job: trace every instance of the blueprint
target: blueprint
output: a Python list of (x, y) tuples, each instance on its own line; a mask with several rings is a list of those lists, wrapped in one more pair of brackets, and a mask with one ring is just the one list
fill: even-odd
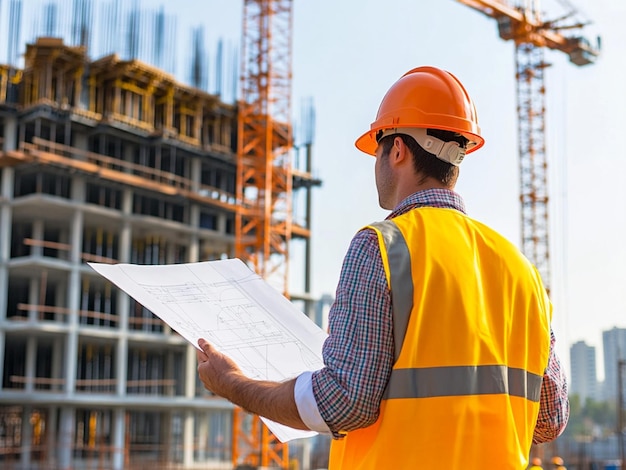
[[(197, 348), (200, 337), (208, 340), (214, 347), (234, 360), (246, 375), (254, 379), (280, 381), (292, 378), (305, 371), (313, 371), (323, 367), (321, 352), (323, 343), (327, 335), (292, 303), (237, 258), (207, 262), (167, 265), (145, 265), (88, 263), (91, 267), (151, 311)], [(278, 439), (284, 442), (294, 438), (312, 436), (314, 432), (298, 431), (265, 419), (263, 420)]]

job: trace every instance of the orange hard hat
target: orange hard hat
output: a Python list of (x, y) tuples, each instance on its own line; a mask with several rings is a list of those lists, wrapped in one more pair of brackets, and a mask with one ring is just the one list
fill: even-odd
[(395, 82), (385, 95), (379, 107), (376, 119), (371, 125), (369, 130), (357, 139), (355, 144), (358, 149), (370, 155), (375, 155), (377, 144), (377, 134), (387, 129), (405, 128), (410, 130), (414, 128), (425, 128), (445, 130), (459, 133), (469, 140), (467, 148), (456, 164), (461, 161), (464, 154), (477, 150), (485, 143), (480, 134), (475, 106), (466, 90), (459, 80), (449, 72), (430, 66), (424, 66), (412, 69)]
[(558, 456), (554, 456), (552, 459), (552, 463), (555, 465), (563, 465), (564, 463), (563, 459), (562, 458)]
[(531, 462), (533, 466), (541, 466), (542, 462), (540, 458), (536, 457), (534, 458), (533, 458)]

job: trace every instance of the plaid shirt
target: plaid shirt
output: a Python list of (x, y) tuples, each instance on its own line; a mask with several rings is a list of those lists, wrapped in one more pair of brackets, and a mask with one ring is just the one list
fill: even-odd
[[(391, 297), (383, 267), (377, 236), (373, 230), (361, 230), (353, 238), (344, 260), (336, 295), (336, 299), (329, 313), (329, 336), (323, 347), (324, 368), (312, 374), (313, 393), (321, 416), (335, 435), (340, 431), (348, 431), (364, 427), (374, 423), (378, 417), (381, 399), (393, 366), (394, 350)], [(551, 331), (550, 356), (542, 384), (539, 415), (533, 438), (534, 443), (548, 442), (560, 435), (567, 423), (569, 412), (566, 378), (554, 349), (555, 337)], [(414, 208), (424, 206), (450, 208), (466, 213), (463, 200), (456, 192), (443, 189), (432, 189), (414, 193), (399, 204), (387, 219), (393, 218)]]

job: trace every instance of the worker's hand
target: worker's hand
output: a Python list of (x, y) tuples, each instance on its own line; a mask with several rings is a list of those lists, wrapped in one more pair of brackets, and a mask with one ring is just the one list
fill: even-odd
[(199, 339), (198, 344), (202, 351), (197, 351), (198, 367), (198, 374), (206, 389), (222, 397), (229, 398), (231, 387), (235, 380), (242, 377), (241, 370), (230, 358), (219, 352), (204, 339)]

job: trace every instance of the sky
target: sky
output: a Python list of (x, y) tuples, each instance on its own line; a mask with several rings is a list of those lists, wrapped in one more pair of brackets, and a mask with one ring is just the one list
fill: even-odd
[[(462, 165), (457, 191), (464, 197), (469, 214), (495, 228), (520, 247), (520, 214), (514, 45), (499, 38), (495, 21), (454, 0), (294, 0), (293, 51), (293, 113), (297, 116), (301, 101), (312, 100), (316, 115), (313, 149), (313, 171), (324, 183), (314, 191), (312, 245), (312, 290), (315, 295), (335, 293), (344, 254), (353, 235), (364, 225), (383, 218), (389, 213), (379, 208), (373, 177), (375, 159), (357, 151), (354, 140), (370, 127), (384, 93), (402, 74), (419, 65), (433, 65), (449, 71), (458, 77), (473, 97), (486, 145), (466, 158)], [(582, 17), (592, 23), (584, 29), (585, 36), (602, 38), (602, 54), (596, 64), (577, 68), (560, 52), (546, 51), (546, 60), (552, 64), (546, 71), (546, 149), (549, 167), (551, 285), (557, 349), (565, 365), (569, 363), (569, 346), (580, 339), (595, 347), (600, 362), (602, 358), (601, 332), (615, 326), (626, 327), (626, 210), (625, 160), (620, 146), (626, 126), (626, 96), (623, 73), (626, 62), (626, 3), (622, 0), (570, 0)], [(162, 7), (177, 18), (179, 35), (196, 26), (204, 26), (209, 50), (219, 39), (238, 46), (241, 37), (243, 1), (227, 0), (142, 0), (141, 5)], [(546, 20), (561, 15), (566, 0), (542, 3)]]

